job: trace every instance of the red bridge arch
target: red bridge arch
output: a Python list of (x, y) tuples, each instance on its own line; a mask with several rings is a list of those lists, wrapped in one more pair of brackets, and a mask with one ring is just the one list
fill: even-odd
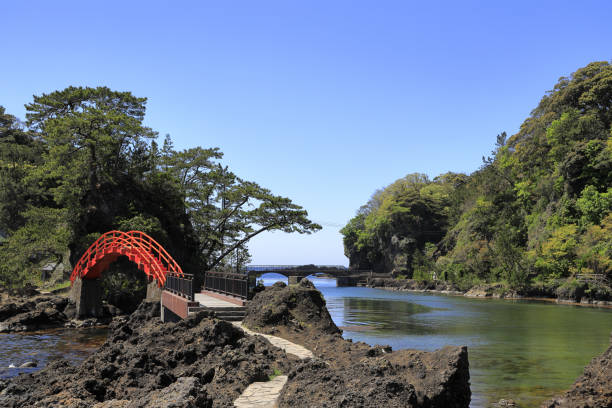
[(167, 272), (183, 273), (181, 268), (165, 249), (150, 236), (140, 231), (131, 231), (127, 232), (117, 231), (110, 231), (99, 237), (87, 250), (82, 256), (74, 268), (70, 278), (72, 283), (76, 278), (89, 279), (98, 278), (105, 269), (120, 256), (126, 256), (137, 265), (140, 270), (157, 281), (159, 287), (164, 286)]

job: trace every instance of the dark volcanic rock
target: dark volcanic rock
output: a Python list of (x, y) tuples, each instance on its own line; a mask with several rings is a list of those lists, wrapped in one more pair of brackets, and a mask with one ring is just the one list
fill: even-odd
[(371, 279), (368, 279), (368, 286), (370, 287), (392, 289), (410, 291), (427, 291), (459, 294), (463, 292), (458, 287), (451, 283), (442, 281), (434, 282), (428, 282), (409, 279), (379, 278), (375, 278)]
[(8, 381), (0, 392), (0, 407), (98, 407), (228, 407), (251, 382), (264, 381), (277, 369), (287, 373), (292, 362), (284, 353), (259, 337), (246, 335), (243, 331), (227, 322), (214, 319), (205, 311), (177, 323), (160, 323), (159, 318), (159, 302), (143, 303), (130, 317), (119, 317), (110, 325), (111, 332), (105, 344), (78, 367), (74, 367), (64, 360), (53, 361), (39, 372), (19, 376)]
[(244, 324), (248, 327), (255, 329), (282, 326), (300, 331), (305, 330), (329, 334), (342, 333), (333, 322), (326, 307), (325, 301), (322, 295), (309, 280), (303, 279), (299, 284), (288, 286), (283, 283), (278, 283), (257, 294), (252, 301), (248, 303)]
[(546, 402), (542, 407), (587, 408), (612, 407), (612, 344), (602, 355), (595, 357), (585, 369), (582, 375), (575, 381), (570, 390), (563, 395)]
[(469, 375), (467, 352), (465, 347), (447, 347), (432, 353), (410, 350), (397, 351), (385, 356), (365, 358), (351, 365), (338, 365), (334, 367), (320, 360), (308, 361), (303, 363), (290, 373), (289, 380), (281, 395), (280, 406), (293, 407), (447, 407), (468, 407), (470, 402)]
[(30, 296), (6, 296), (2, 298), (0, 306), (0, 332), (21, 332), (63, 327), (87, 327), (108, 324), (114, 316), (122, 315), (122, 311), (108, 304), (103, 305), (104, 316), (97, 318), (91, 318), (84, 320), (76, 320), (76, 307), (73, 301), (67, 297), (63, 296), (47, 294)]
[(69, 299), (64, 297), (49, 295), (40, 295), (32, 297), (7, 297), (0, 306), (0, 332), (10, 332), (27, 331), (57, 327), (62, 327), (69, 319), (65, 312), (69, 304)]
[(275, 285), (257, 294), (248, 306), (245, 324), (255, 330), (285, 338), (309, 348), (317, 358), (303, 362), (289, 372), (289, 380), (282, 392), (279, 403), (281, 407), (468, 407), (471, 395), (469, 384), (469, 366), (466, 347), (447, 347), (434, 352), (403, 350), (392, 352), (390, 347), (377, 346), (371, 347), (364, 343), (344, 340), (328, 313), (323, 297), (310, 282), (303, 280), (300, 284), (291, 286)]

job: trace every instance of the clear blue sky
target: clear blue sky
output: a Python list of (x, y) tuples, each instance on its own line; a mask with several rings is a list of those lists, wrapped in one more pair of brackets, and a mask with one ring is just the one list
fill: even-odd
[(513, 134), (555, 81), (592, 61), (612, 59), (612, 1), (471, 1), (449, 2), (371, 1), (131, 1), (117, 1), (22, 1), (4, 2), (1, 9), (0, 105), (19, 118), (26, 116), (23, 105), (39, 94), (70, 86), (107, 86), (149, 98), (146, 123), (161, 134), (170, 133), (178, 148), (219, 146), (225, 154), (225, 161), (238, 175), (293, 199), (308, 210), (312, 219), (324, 225), (323, 231), (307, 237), (273, 233), (256, 238), (250, 245), (254, 263), (296, 263), (347, 264), (338, 230), (376, 190), (411, 172), (423, 172), (433, 177), (446, 171), (471, 172), (479, 167), (482, 155), (490, 151), (499, 132)]

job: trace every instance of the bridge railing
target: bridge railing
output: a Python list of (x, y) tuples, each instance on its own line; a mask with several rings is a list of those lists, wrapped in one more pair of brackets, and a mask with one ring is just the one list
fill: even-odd
[(166, 280), (164, 286), (164, 290), (166, 290), (177, 295), (184, 297), (191, 301), (195, 300), (194, 299), (193, 280), (193, 275), (189, 274), (170, 272), (166, 274)]
[(182, 270), (176, 262), (160, 244), (148, 235), (140, 231), (131, 231), (125, 232), (113, 230), (102, 235), (91, 245), (88, 248), (78, 261), (74, 268), (70, 278), (72, 282), (78, 277), (81, 278), (90, 268), (94, 267), (97, 261), (96, 258), (103, 256), (108, 253), (120, 253), (120, 251), (126, 251), (139, 256), (141, 262), (146, 263), (149, 269), (147, 273), (155, 278), (159, 282), (160, 286), (164, 284), (166, 272), (172, 272), (182, 274)]
[(248, 299), (249, 292), (248, 291), (248, 274), (208, 271), (205, 275), (204, 289), (207, 290), (232, 296), (237, 297), (244, 300)]

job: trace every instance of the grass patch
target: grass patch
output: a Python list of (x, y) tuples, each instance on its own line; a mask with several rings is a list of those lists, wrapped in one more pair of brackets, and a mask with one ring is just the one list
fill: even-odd
[(60, 282), (58, 283), (46, 289), (46, 290), (51, 292), (52, 291), (69, 287), (71, 284), (70, 280), (66, 280), (68, 281)]
[(268, 378), (270, 381), (279, 376), (283, 374), (281, 370), (275, 368), (272, 374), (268, 376)]

